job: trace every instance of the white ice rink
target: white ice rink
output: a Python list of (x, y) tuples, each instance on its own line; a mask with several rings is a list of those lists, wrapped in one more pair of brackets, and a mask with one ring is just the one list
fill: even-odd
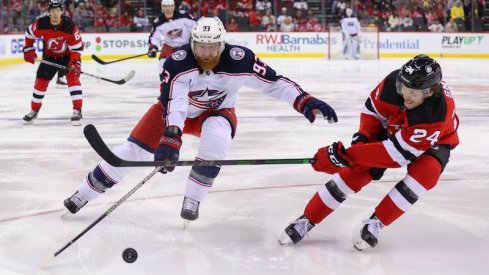
[[(80, 181), (101, 160), (83, 137), (83, 127), (73, 127), (69, 121), (72, 106), (68, 91), (51, 84), (35, 125), (23, 126), (20, 118), (29, 111), (36, 66), (27, 63), (0, 69), (0, 274), (267, 274), (489, 274), (489, 256), (489, 60), (440, 59), (444, 77), (455, 98), (461, 122), (459, 133), (462, 142), (452, 153), (450, 161), (436, 188), (424, 195), (409, 212), (382, 232), (380, 245), (376, 249), (359, 253), (352, 248), (352, 237), (360, 223), (404, 174), (406, 169), (389, 170), (381, 181), (373, 183), (346, 200), (338, 210), (311, 231), (308, 238), (296, 246), (285, 247), (278, 245), (277, 238), (288, 223), (298, 217), (309, 199), (331, 176), (315, 172), (309, 165), (244, 166), (223, 166), (211, 192), (200, 208), (200, 218), (184, 231), (180, 215), (183, 187), (191, 167), (179, 167), (171, 174), (155, 176), (124, 203), (42, 269), (38, 267), (43, 259), (60, 249), (100, 216), (150, 172), (152, 168), (138, 168), (114, 188), (90, 203), (77, 214), (62, 219), (63, 201), (76, 190)], [(246, 88), (242, 90), (237, 108), (239, 126), (228, 159), (283, 158), (311, 158), (318, 148), (338, 140), (348, 143), (358, 124), (358, 115), (368, 94), (386, 74), (404, 64), (408, 60), (350, 61), (271, 59), (266, 61), (280, 73), (299, 83), (305, 90), (326, 101), (336, 109), (340, 122), (333, 125), (321, 120), (311, 124), (291, 107)], [(103, 66), (89, 60), (83, 63), (83, 71), (118, 80), (134, 68), (137, 76), (128, 83), (121, 86), (83, 76), (84, 124), (94, 124), (110, 147), (122, 143), (158, 94), (157, 60), (141, 59)], [(197, 150), (198, 139), (185, 136), (180, 160), (192, 160)], [(140, 257), (130, 265), (122, 260), (122, 251), (129, 247), (136, 249)]]

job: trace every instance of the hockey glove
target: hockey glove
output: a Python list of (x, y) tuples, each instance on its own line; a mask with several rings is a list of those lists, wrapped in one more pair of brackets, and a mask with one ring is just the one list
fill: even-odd
[(149, 45), (148, 53), (148, 57), (151, 58), (155, 58), (158, 50), (158, 47), (152, 44)]
[(306, 93), (303, 93), (296, 98), (293, 106), (297, 111), (301, 113), (312, 123), (313, 123), (316, 117), (316, 114), (321, 114), (324, 118), (328, 120), (329, 123), (334, 123), (338, 121), (337, 116), (333, 108), (326, 103)]
[(346, 155), (346, 151), (341, 141), (332, 143), (332, 145), (321, 148), (318, 150), (314, 157), (314, 161), (312, 165), (315, 170), (319, 172), (324, 172), (329, 174), (333, 174), (339, 171), (343, 168), (354, 165), (353, 164), (352, 160)]
[[(154, 156), (154, 161), (177, 161), (179, 158), (179, 153), (182, 143), (181, 135), (182, 137), (182, 132), (176, 125), (167, 127), (162, 136), (159, 143), (159, 146)], [(166, 166), (159, 171), (165, 174), (168, 172), (172, 172), (175, 168), (175, 166)]]
[(81, 72), (81, 62), (78, 58), (77, 60), (70, 60), (69, 65), (69, 72), (71, 72), (75, 74), (76, 76), (80, 76)]
[(27, 62), (34, 64), (36, 59), (37, 59), (37, 55), (35, 51), (35, 47), (33, 46), (26, 46), (23, 48), (24, 56), (24, 60)]

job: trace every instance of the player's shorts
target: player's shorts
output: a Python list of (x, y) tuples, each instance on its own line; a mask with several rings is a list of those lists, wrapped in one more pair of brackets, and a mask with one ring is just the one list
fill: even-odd
[[(40, 78), (48, 80), (52, 80), (58, 71), (62, 71), (66, 72), (66, 71), (50, 65), (43, 63), (41, 63), (38, 68), (36, 75), (37, 78)], [(44, 60), (61, 65), (67, 67), (69, 63), (70, 57), (69, 55), (57, 57), (53, 57), (45, 55), (44, 54), (43, 59)], [(61, 75), (65, 75), (67, 73), (65, 73)]]
[[(161, 103), (159, 102), (151, 106), (149, 110), (145, 114), (132, 131), (128, 139), (127, 140), (136, 144), (147, 151), (154, 153), (159, 145), (159, 141), (164, 131), (164, 123), (163, 119), (164, 109)], [(215, 116), (221, 116), (228, 120), (231, 126), (232, 132), (232, 137), (234, 137), (237, 126), (237, 119), (234, 108), (227, 108), (223, 109), (206, 111), (194, 118), (186, 118), (183, 133), (192, 135), (198, 137), (201, 135), (202, 125), (207, 118)]]

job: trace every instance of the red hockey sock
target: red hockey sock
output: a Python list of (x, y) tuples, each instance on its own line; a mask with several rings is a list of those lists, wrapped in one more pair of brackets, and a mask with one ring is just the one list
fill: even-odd
[(309, 202), (306, 206), (304, 212), (305, 217), (310, 221), (315, 224), (319, 223), (330, 214), (334, 211), (330, 208), (325, 205), (322, 200), (318, 193), (319, 192), (316, 192), (312, 199)]

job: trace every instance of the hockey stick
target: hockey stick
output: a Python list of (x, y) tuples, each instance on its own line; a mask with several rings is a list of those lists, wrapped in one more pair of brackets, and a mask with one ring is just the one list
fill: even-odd
[[(82, 71), (79, 73), (84, 74), (97, 79), (102, 80), (121, 85), (124, 84), (133, 78), (135, 74), (135, 72), (133, 69), (127, 76), (120, 80), (113, 80), (102, 77), (85, 72)], [(42, 63), (52, 66), (56, 67), (63, 70), (69, 71), (69, 68), (65, 66), (48, 61), (44, 60), (38, 60)]]
[(115, 155), (107, 146), (102, 139), (94, 125), (89, 124), (84, 127), (84, 135), (93, 148), (106, 162), (115, 167), (149, 167), (184, 166), (191, 166), (195, 165), (200, 166), (229, 165), (260, 165), (283, 164), (309, 164), (313, 162), (313, 158), (291, 159), (261, 159), (239, 160), (231, 160), (187, 161), (131, 161), (122, 159)]
[(105, 65), (122, 61), (135, 58), (141, 57), (149, 54), (147, 53), (143, 53), (145, 54), (140, 54), (124, 58), (116, 60), (110, 61), (104, 61), (100, 59), (100, 58), (93, 54), (91, 55), (92, 59), (96, 61), (96, 62), (100, 64)]
[(74, 238), (60, 249), (53, 254), (45, 258), (41, 264), (40, 268), (42, 268), (48, 264), (53, 259), (61, 253), (75, 242), (92, 228), (107, 216), (120, 205), (126, 200), (141, 187), (151, 178), (160, 171), (163, 167), (157, 167), (126, 194), (107, 210), (98, 218), (93, 222)]

